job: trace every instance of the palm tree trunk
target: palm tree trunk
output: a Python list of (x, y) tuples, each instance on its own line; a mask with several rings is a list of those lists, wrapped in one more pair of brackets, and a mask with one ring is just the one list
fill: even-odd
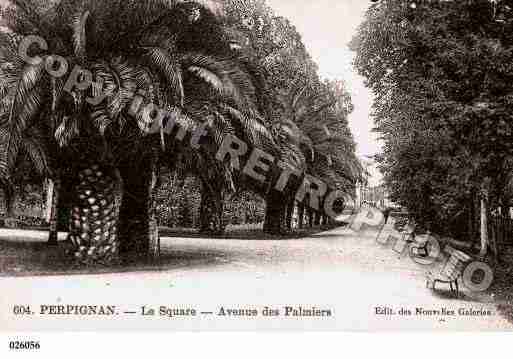
[(277, 235), (282, 234), (283, 230), (283, 225), (285, 221), (284, 215), (285, 217), (286, 207), (282, 194), (272, 193), (267, 197), (266, 205), (266, 209), (264, 225), (264, 232), (270, 234)]
[(212, 188), (212, 183), (208, 184), (203, 180), (202, 186), (200, 212), (200, 232), (209, 235), (222, 235), (225, 231), (225, 222), (223, 218), (224, 212), (224, 202), (222, 189), (216, 188)]
[(308, 227), (311, 228), (313, 227), (314, 223), (314, 214), (313, 210), (309, 207), (307, 207), (307, 211)]
[(295, 206), (295, 202), (293, 201), (289, 202), (286, 209), (286, 219), (285, 228), (287, 232), (290, 232), (292, 229), (292, 220), (294, 212)]
[(319, 212), (315, 211), (314, 212), (314, 224), (315, 226), (319, 226), (321, 224), (320, 220), (321, 222), (321, 217)]
[(71, 219), (71, 210), (73, 202), (72, 191), (73, 193), (73, 184), (69, 182), (69, 178), (64, 177), (58, 182), (59, 186), (58, 191), (57, 216), (57, 230), (59, 231), (68, 232), (69, 230)]
[(142, 161), (140, 166), (137, 169), (130, 165), (119, 168), (123, 184), (123, 191), (119, 215), (119, 249), (121, 258), (127, 262), (151, 259), (152, 256), (158, 255), (158, 230), (155, 212), (155, 197), (154, 199), (155, 176), (154, 167), (149, 159), (148, 161)]
[(15, 211), (16, 195), (14, 191), (10, 192), (9, 191), (5, 191), (5, 195), (6, 213), (6, 218), (11, 219), (15, 219), (16, 215)]
[(303, 203), (299, 203), (298, 206), (298, 227), (299, 229), (303, 229), (304, 225), (304, 216), (305, 208)]
[(45, 215), (45, 219), (46, 223), (50, 223), (52, 211), (54, 187), (54, 181), (50, 179), (48, 179), (45, 183), (46, 198)]
[(157, 213), (157, 204), (158, 180), (159, 174), (155, 169), (152, 173), (152, 180), (150, 190), (150, 221), (149, 250), (149, 255), (150, 259), (160, 259), (160, 238), (158, 226)]
[(115, 198), (114, 194), (116, 182), (116, 177), (112, 168), (94, 164), (78, 171), (78, 180), (75, 185), (73, 191), (72, 221), (71, 221), (69, 237), (75, 248), (74, 255), (78, 263), (83, 265), (110, 264), (117, 260), (119, 246), (117, 229), (118, 225), (118, 210), (115, 204)]

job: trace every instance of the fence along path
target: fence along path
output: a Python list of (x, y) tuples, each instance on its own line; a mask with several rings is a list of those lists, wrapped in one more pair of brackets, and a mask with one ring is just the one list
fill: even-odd
[(504, 246), (513, 247), (513, 219), (508, 218), (504, 217), (495, 216), (490, 219), (490, 234), (493, 240), (497, 246)]

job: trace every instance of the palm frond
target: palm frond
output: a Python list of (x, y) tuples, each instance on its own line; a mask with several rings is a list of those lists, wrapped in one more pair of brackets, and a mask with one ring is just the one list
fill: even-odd
[(29, 127), (30, 123), (39, 112), (44, 96), (44, 90), (43, 86), (37, 86), (44, 77), (44, 65), (41, 63), (37, 65), (27, 65), (24, 69), (14, 88), (13, 97), (8, 102), (10, 107), (4, 118), (4, 132), (2, 138), (5, 144), (5, 148), (0, 157), (1, 166), (9, 173), (14, 167), (23, 139), (23, 133)]
[(242, 130), (244, 139), (254, 146), (270, 153), (275, 153), (277, 149), (276, 143), (271, 133), (263, 124), (261, 120), (250, 115), (248, 115), (229, 105), (221, 103), (220, 106), (222, 110), (227, 112), (238, 124)]
[(0, 31), (0, 68), (6, 70), (12, 70), (21, 68), (25, 63), (21, 58), (18, 53), (18, 47), (17, 42), (14, 35), (10, 33), (4, 31)]
[(88, 10), (77, 9), (76, 13), (72, 17), (71, 25), (72, 29), (72, 36), (74, 48), (74, 53), (77, 58), (83, 61), (86, 59), (87, 53), (87, 40), (86, 27), (87, 23), (90, 13)]
[(188, 71), (209, 84), (213, 90), (223, 97), (223, 99), (229, 103), (233, 104), (238, 108), (245, 110), (250, 110), (255, 108), (255, 89), (249, 76), (241, 70), (238, 67), (234, 62), (227, 60), (222, 60), (200, 54), (184, 54), (181, 59), (183, 69)]
[(31, 127), (25, 134), (23, 141), (23, 150), (29, 157), (32, 163), (38, 174), (44, 177), (48, 176), (50, 173), (49, 158), (47, 144), (47, 139), (41, 131), (35, 127)]
[(93, 98), (103, 94), (107, 96), (101, 103), (94, 106), (92, 116), (93, 122), (95, 126), (100, 132), (103, 135), (106, 128), (112, 123), (117, 122), (120, 126), (121, 131), (124, 124), (124, 118), (121, 114), (123, 110), (127, 108), (131, 102), (138, 87), (138, 78), (139, 74), (138, 70), (127, 62), (122, 61), (119, 57), (110, 63), (103, 62), (95, 63), (92, 67), (96, 82), (92, 85)]
[(9, 71), (4, 71), (0, 70), (0, 98), (2, 101), (3, 109), (11, 107), (7, 105), (12, 102), (16, 90), (16, 86), (18, 82), (19, 77)]
[(279, 135), (287, 139), (286, 140), (296, 144), (305, 146), (311, 149), (313, 144), (309, 136), (302, 131), (294, 122), (286, 119), (282, 119), (273, 125), (276, 130), (277, 128)]
[(64, 147), (69, 146), (74, 139), (78, 138), (80, 131), (79, 122), (79, 118), (75, 116), (64, 116), (54, 135), (56, 140), (60, 147)]
[(126, 62), (122, 62), (119, 58), (112, 63), (110, 67), (113, 71), (113, 75), (116, 80), (117, 89), (115, 91), (113, 96), (109, 96), (108, 101), (108, 107), (111, 118), (117, 118), (122, 110), (126, 108), (133, 98), (133, 97), (137, 88), (136, 80), (137, 74), (137, 70)]
[[(184, 111), (181, 108), (173, 106), (167, 106), (162, 109), (167, 113), (168, 118), (167, 118), (165, 123), (161, 124), (165, 129), (168, 122), (166, 121), (174, 121), (175, 126), (179, 127), (181, 131), (184, 131), (188, 133), (192, 133), (197, 130), (199, 126), (199, 122), (193, 119), (194, 115)], [(138, 115), (137, 120), (140, 122), (144, 122), (144, 119), (140, 116), (142, 116), (142, 110)]]
[(19, 78), (16, 87), (16, 91), (10, 111), (9, 121), (11, 124), (18, 123), (23, 127), (26, 126), (26, 120), (30, 120), (27, 118), (23, 118), (16, 120), (15, 117), (19, 115), (16, 111), (26, 103), (31, 92), (38, 87), (40, 89), (44, 86), (38, 86), (45, 77), (44, 64), (42, 60), (40, 64), (34, 65), (26, 65)]
[(327, 102), (320, 105), (308, 111), (306, 111), (297, 114), (297, 119), (298, 123), (303, 123), (308, 121), (309, 120), (318, 118), (318, 117), (321, 113), (327, 109), (336, 105), (337, 101), (338, 100), (332, 100), (334, 101)]
[(10, 138), (10, 132), (8, 126), (2, 126), (0, 129), (0, 137), (3, 141), (0, 144), (0, 181), (3, 187), (6, 188), (10, 186), (11, 182), (10, 180), (12, 168), (9, 164), (8, 157), (9, 159), (8, 148), (8, 143), (4, 140)]
[(156, 88), (157, 81), (156, 76), (154, 76), (149, 68), (143, 67), (138, 67), (135, 75), (136, 87), (145, 93), (147, 100), (151, 103), (158, 103), (158, 94)]
[(289, 106), (291, 107), (289, 108), (296, 110), (299, 103), (303, 97), (306, 92), (308, 88), (308, 86), (298, 86), (291, 97)]
[(101, 136), (104, 136), (106, 130), (113, 122), (106, 109), (102, 106), (97, 106), (93, 111), (91, 114), (91, 118), (93, 125), (99, 132)]
[(157, 47), (147, 48), (147, 58), (150, 66), (154, 68), (158, 71), (159, 75), (163, 77), (166, 81), (168, 93), (168, 96), (177, 102), (178, 105), (183, 106), (184, 100), (184, 90), (183, 85), (181, 65), (169, 52), (162, 48)]
[(231, 123), (227, 118), (217, 111), (213, 111), (213, 115), (209, 118), (214, 120), (210, 122), (210, 128), (213, 133), (216, 142), (219, 146), (223, 141), (227, 135), (231, 134), (235, 134), (235, 131)]
[(279, 143), (280, 151), (280, 160), (295, 169), (301, 172), (305, 172), (307, 169), (307, 162), (304, 154), (302, 150), (298, 146), (292, 145), (289, 143)]

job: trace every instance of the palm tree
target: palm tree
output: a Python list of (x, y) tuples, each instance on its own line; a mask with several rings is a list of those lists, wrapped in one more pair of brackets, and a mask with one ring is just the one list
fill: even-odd
[[(0, 57), (2, 61), (0, 68), (0, 136), (1, 140), (0, 145), (0, 183), (5, 196), (8, 217), (13, 217), (13, 210), (15, 193), (14, 188), (19, 180), (20, 169), (28, 167), (36, 173), (30, 175), (43, 178), (51, 176), (48, 142), (43, 126), (38, 122), (25, 127), (21, 132), (14, 131), (9, 122), (11, 115), (10, 111), (13, 106), (13, 101), (17, 88), (15, 87), (16, 81), (14, 74), (15, 70), (21, 66), (16, 55), (16, 38), (10, 33), (1, 33), (0, 38)], [(10, 167), (15, 171), (7, 171)]]
[[(194, 2), (117, 0), (106, 1), (94, 0), (63, 0), (50, 8), (41, 6), (41, 1), (12, 1), (12, 6), (2, 15), (8, 31), (2, 30), (3, 41), (12, 33), (17, 40), (28, 34), (38, 34), (48, 41), (48, 53), (60, 54), (70, 66), (77, 65), (90, 70), (95, 80), (108, 90), (102, 103), (90, 104), (85, 98), (97, 96), (102, 89), (96, 84), (85, 90), (74, 88), (67, 94), (64, 79), (49, 76), (44, 70), (44, 61), (37, 64), (24, 64), (12, 46), (2, 53), (2, 59), (13, 65), (2, 76), (2, 87), (11, 89), (3, 98), (9, 109), (6, 121), (6, 156), (1, 165), (6, 173), (10, 173), (21, 142), (23, 132), (37, 121), (44, 121), (46, 129), (60, 149), (58, 153), (59, 164), (73, 169), (74, 199), (70, 237), (74, 247), (74, 254), (80, 263), (109, 263), (116, 259), (119, 252), (128, 256), (147, 256), (152, 225), (152, 187), (156, 165), (162, 145), (173, 142), (170, 135), (164, 133), (162, 123), (160, 135), (149, 135), (140, 129), (147, 125), (140, 111), (134, 117), (129, 110), (136, 92), (145, 103), (151, 103), (172, 113), (180, 127), (193, 130), (206, 120), (189, 115), (185, 106), (187, 97), (201, 84), (222, 97), (227, 105), (245, 115), (240, 109), (250, 105), (245, 94), (247, 82), (231, 71), (233, 63), (223, 59), (230, 53), (229, 44), (225, 41), (217, 19), (208, 9)], [(116, 188), (123, 186), (121, 204), (115, 204)], [(40, 54), (45, 61), (48, 55)]]
[(168, 154), (166, 159), (176, 164), (181, 163), (181, 169), (198, 177), (202, 182), (201, 220), (200, 231), (207, 234), (220, 234), (224, 232), (225, 225), (223, 215), (225, 197), (244, 187), (250, 186), (251, 182), (244, 175), (230, 167), (229, 163), (220, 163), (215, 158), (215, 153), (227, 135), (234, 135), (248, 145), (251, 149), (256, 147), (267, 152), (272, 153), (276, 151), (276, 145), (270, 131), (265, 127), (264, 122), (257, 109), (255, 91), (252, 79), (249, 74), (242, 70), (239, 63), (226, 60), (221, 61), (204, 57), (201, 61), (205, 69), (209, 69), (210, 73), (204, 72), (201, 75), (213, 82), (222, 74), (225, 90), (219, 91), (211, 86), (198, 85), (196, 79), (187, 78), (184, 82), (184, 89), (186, 94), (190, 94), (185, 101), (184, 107), (188, 115), (196, 123), (208, 122), (208, 135), (200, 149), (194, 150), (184, 147), (171, 149), (175, 154), (179, 151), (179, 160)]
[[(31, 187), (32, 190), (42, 185), (45, 177), (44, 166), (41, 162), (34, 162), (28, 151), (35, 151), (31, 153), (34, 157), (38, 156), (34, 148), (29, 147), (31, 142), (32, 144), (35, 139), (31, 139), (30, 143), (25, 143), (15, 164), (16, 168), (14, 172), (11, 176), (2, 181), (2, 188), (4, 192), (4, 198), (7, 218), (12, 219), (16, 218), (15, 205), (18, 196), (26, 197), (27, 193), (26, 191), (27, 187)], [(0, 135), (4, 132), (0, 129)]]
[[(301, 85), (293, 87), (291, 91), (281, 97), (284, 105), (284, 117), (288, 118), (295, 126), (296, 145), (302, 152), (305, 159), (304, 173), (319, 179), (326, 183), (331, 190), (336, 189), (349, 194), (354, 194), (355, 184), (361, 177), (362, 167), (355, 153), (355, 144), (347, 124), (347, 115), (352, 109), (340, 88), (333, 88), (332, 84), (318, 84), (314, 86)], [(290, 230), (293, 211), (297, 210), (299, 221), (299, 226), (303, 226), (304, 212), (308, 212), (308, 220), (310, 225), (321, 224), (321, 219), (328, 220), (322, 210), (314, 212), (304, 203), (298, 203), (296, 208), (295, 200), (292, 196), (286, 207), (282, 209), (282, 215), (285, 219), (285, 227)]]
[[(269, 188), (265, 194), (266, 204), (266, 208), (264, 224), (264, 232), (272, 234), (283, 234), (289, 230), (286, 226), (287, 218), (287, 211), (294, 202), (294, 196), (302, 181), (306, 170), (306, 159), (302, 148), (309, 145), (309, 139), (305, 137), (302, 131), (290, 120), (282, 119), (274, 123), (272, 129), (272, 133), (278, 148), (276, 158), (276, 163), (281, 162), (290, 168), (295, 170), (296, 174), (290, 178), (288, 185), (283, 191), (278, 191), (274, 188)], [(281, 173), (282, 168), (276, 165), (271, 182), (275, 184)]]

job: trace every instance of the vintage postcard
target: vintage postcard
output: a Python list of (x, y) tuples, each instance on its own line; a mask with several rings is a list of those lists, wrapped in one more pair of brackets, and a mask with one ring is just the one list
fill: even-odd
[[(508, 0), (441, 1), (405, 0), (0, 0), (0, 332), (60, 332), (307, 331), (366, 332), (513, 331), (513, 2)], [(11, 341), (11, 351), (38, 351), (38, 341)]]

